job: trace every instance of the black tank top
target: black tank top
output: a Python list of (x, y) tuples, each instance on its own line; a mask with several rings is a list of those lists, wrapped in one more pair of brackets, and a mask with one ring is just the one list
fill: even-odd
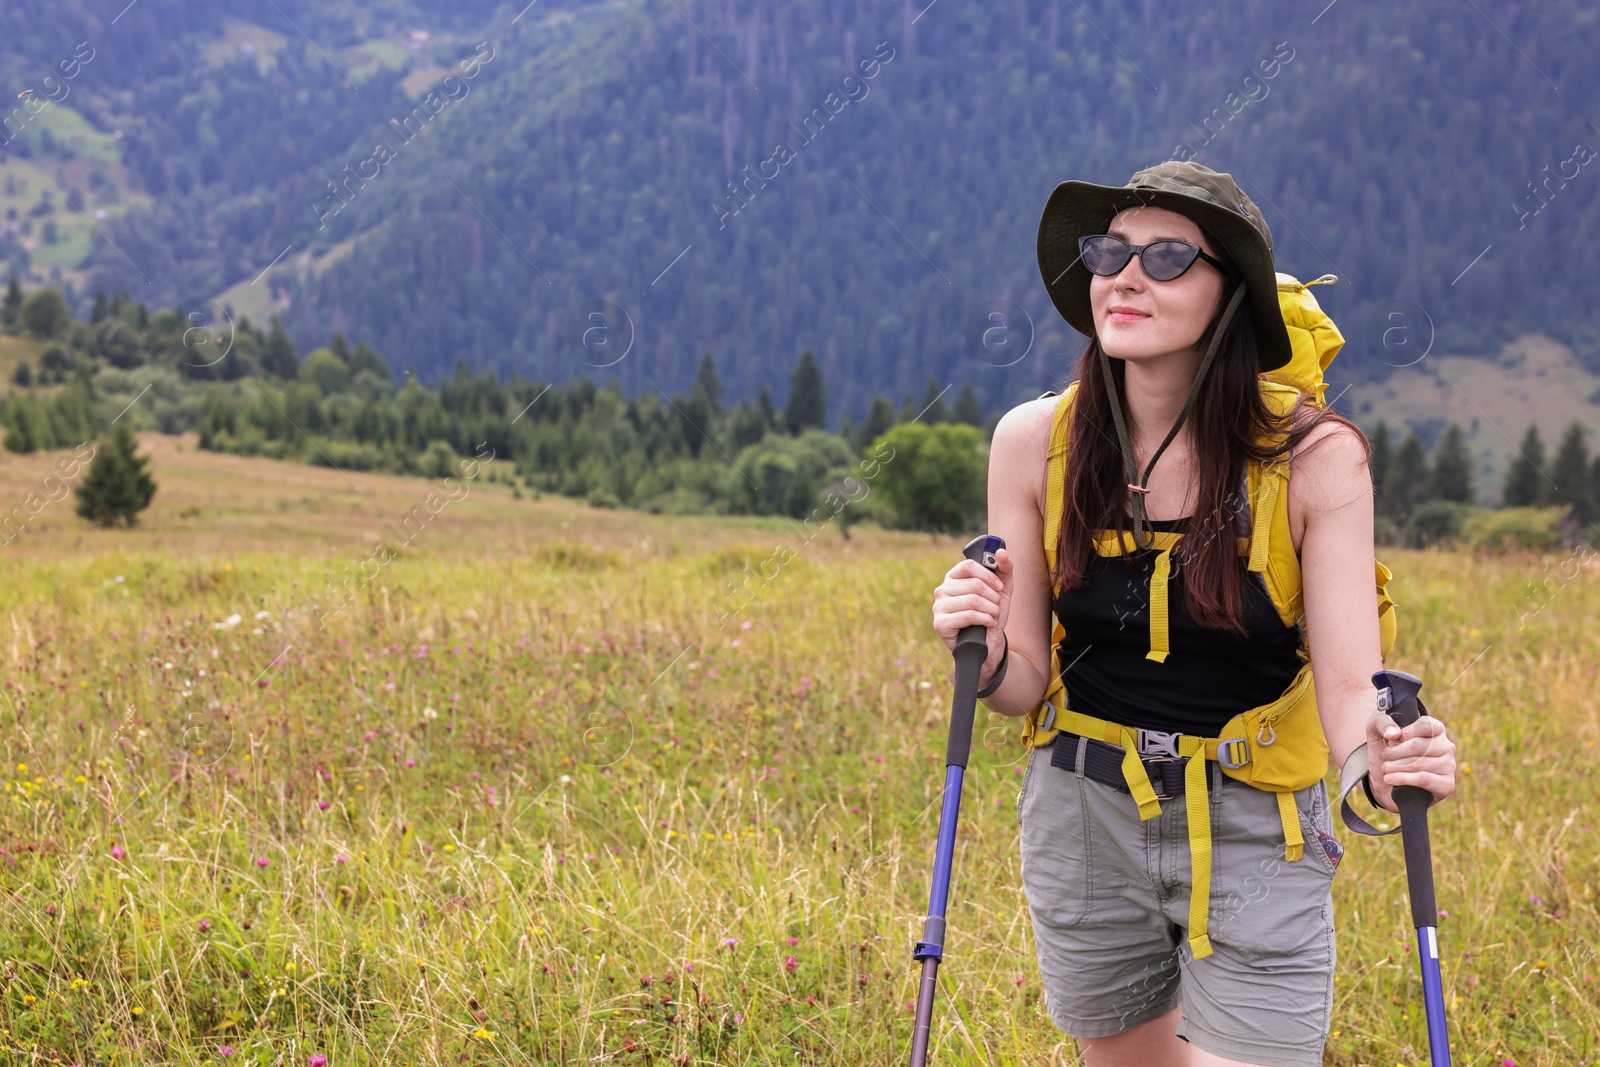
[[(1186, 577), (1174, 558), (1168, 589), (1169, 654), (1163, 663), (1145, 658), (1149, 648), (1149, 586), (1157, 550), (1133, 552), (1133, 569), (1120, 557), (1092, 557), (1086, 585), (1057, 594), (1053, 610), (1067, 634), (1057, 648), (1069, 709), (1135, 727), (1213, 737), (1233, 715), (1279, 698), (1303, 665), (1299, 628), (1283, 625), (1259, 572), (1246, 572), (1243, 621), (1248, 634), (1197, 626), (1184, 611), (1180, 584)], [(1182, 520), (1150, 520), (1154, 530), (1172, 531)]]

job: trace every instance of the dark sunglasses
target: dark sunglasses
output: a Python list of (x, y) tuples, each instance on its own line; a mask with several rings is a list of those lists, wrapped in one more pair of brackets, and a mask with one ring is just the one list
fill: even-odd
[(1088, 235), (1079, 238), (1080, 257), (1086, 268), (1094, 275), (1105, 277), (1115, 276), (1125, 267), (1134, 254), (1139, 255), (1144, 273), (1153, 280), (1164, 282), (1176, 280), (1186, 272), (1197, 259), (1203, 259), (1226, 275), (1229, 271), (1221, 261), (1207, 254), (1197, 245), (1179, 240), (1162, 240), (1139, 246), (1108, 235)]

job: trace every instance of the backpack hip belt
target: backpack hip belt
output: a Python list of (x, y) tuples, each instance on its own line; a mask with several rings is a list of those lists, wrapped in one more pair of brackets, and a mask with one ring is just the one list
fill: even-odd
[[(1329, 752), (1318, 715), (1310, 665), (1305, 663), (1280, 698), (1232, 717), (1224, 726), (1219, 737), (1175, 736), (1178, 757), (1191, 757), (1183, 770), (1192, 877), (1188, 943), (1195, 960), (1212, 954), (1208, 931), (1212, 850), (1206, 760), (1216, 760), (1226, 775), (1275, 794), (1285, 839), (1284, 859), (1293, 862), (1302, 859), (1304, 840), (1293, 794), (1322, 780), (1328, 768)], [(1160, 804), (1140, 756), (1139, 729), (1052, 705), (1047, 700), (1026, 717), (1022, 737), (1029, 748), (1050, 744), (1062, 730), (1123, 747), (1122, 774), (1144, 821), (1160, 814)]]

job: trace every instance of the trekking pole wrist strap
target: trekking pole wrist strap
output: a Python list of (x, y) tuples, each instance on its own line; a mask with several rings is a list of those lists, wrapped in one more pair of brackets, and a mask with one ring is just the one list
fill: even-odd
[(1003, 633), (1004, 648), (1000, 662), (992, 680), (975, 694), (980, 699), (994, 694), (1002, 683), (1008, 666), (1009, 652), (1009, 646), (1008, 637)]
[(1342, 766), (1339, 786), (1341, 817), (1347, 828), (1354, 832), (1369, 836), (1385, 836), (1399, 832), (1401, 827), (1397, 825), (1388, 830), (1380, 831), (1354, 812), (1349, 803), (1348, 796), (1359, 784), (1374, 808), (1387, 811), (1378, 804), (1371, 789), (1367, 744), (1364, 742), (1351, 752)]

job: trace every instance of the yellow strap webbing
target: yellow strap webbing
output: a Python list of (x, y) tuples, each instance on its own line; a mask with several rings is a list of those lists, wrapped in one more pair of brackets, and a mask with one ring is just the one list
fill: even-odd
[(1069, 384), (1057, 402), (1053, 413), (1050, 445), (1047, 455), (1047, 488), (1045, 498), (1043, 540), (1047, 566), (1052, 573), (1056, 564), (1056, 550), (1061, 524), (1061, 503), (1064, 499), (1067, 468), (1067, 454), (1070, 442), (1070, 421), (1072, 398), (1079, 384), (1075, 381)]
[(1292, 792), (1278, 792), (1276, 795), (1281, 821), (1285, 836), (1285, 861), (1295, 861), (1301, 859), (1303, 852), (1303, 838)]
[(1131, 728), (1122, 727), (1124, 754), (1122, 765), (1124, 777), (1138, 806), (1142, 822), (1159, 814), (1160, 807), (1148, 774), (1139, 758), (1135, 733)]
[(1274, 514), (1280, 481), (1275, 474), (1263, 471), (1261, 475), (1261, 502), (1254, 511), (1250, 555), (1248, 570), (1254, 572), (1264, 572), (1268, 563), (1271, 520)]
[(1067, 709), (1057, 712), (1054, 728), (1083, 736), (1097, 739), (1124, 747), (1124, 756), (1121, 764), (1125, 781), (1139, 809), (1141, 822), (1159, 814), (1160, 808), (1148, 775), (1139, 758), (1135, 729)]
[(1150, 582), (1150, 649), (1145, 658), (1163, 663), (1169, 652), (1168, 615), (1168, 582), (1170, 570), (1170, 548), (1164, 548), (1156, 558)]
[(1192, 882), (1189, 921), (1189, 943), (1194, 960), (1211, 955), (1212, 950), (1208, 934), (1212, 850), (1210, 831), (1210, 816), (1207, 786), (1207, 764), (1202, 752), (1192, 755), (1185, 767), (1185, 791), (1191, 860)]
[[(1141, 550), (1134, 540), (1132, 531), (1121, 530), (1120, 545), (1117, 531), (1106, 530), (1101, 532), (1093, 539), (1097, 555), (1104, 557), (1114, 557), (1120, 555), (1125, 550), (1129, 555)], [(1148, 530), (1147, 533), (1152, 539), (1151, 545), (1144, 547), (1167, 550), (1175, 546), (1182, 540), (1183, 535), (1177, 532)]]

